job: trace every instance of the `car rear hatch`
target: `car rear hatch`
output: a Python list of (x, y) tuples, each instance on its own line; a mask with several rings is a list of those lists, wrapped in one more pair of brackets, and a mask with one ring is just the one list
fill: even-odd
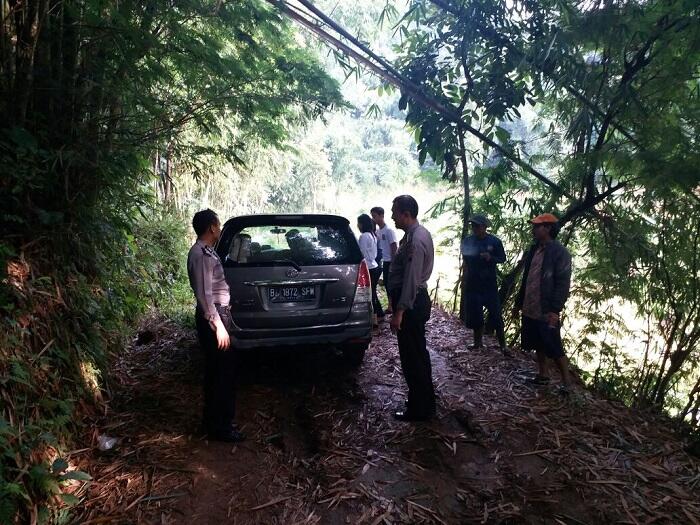
[(359, 266), (362, 256), (347, 219), (331, 215), (257, 215), (231, 219), (225, 224), (217, 250), (223, 263), (226, 278), (231, 290), (231, 308), (233, 321), (240, 329), (282, 329), (341, 324), (350, 313), (355, 293)]

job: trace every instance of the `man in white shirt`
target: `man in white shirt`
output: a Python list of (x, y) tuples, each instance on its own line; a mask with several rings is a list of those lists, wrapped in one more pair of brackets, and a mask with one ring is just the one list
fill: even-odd
[[(384, 209), (381, 207), (374, 207), (370, 210), (372, 218), (378, 226), (377, 233), (376, 231), (378, 248), (381, 252), (382, 256), (382, 277), (385, 289), (389, 295), (387, 284), (392, 260), (396, 254), (398, 247), (396, 232), (387, 225), (384, 220)], [(384, 313), (391, 313), (391, 300), (389, 297), (388, 306)]]

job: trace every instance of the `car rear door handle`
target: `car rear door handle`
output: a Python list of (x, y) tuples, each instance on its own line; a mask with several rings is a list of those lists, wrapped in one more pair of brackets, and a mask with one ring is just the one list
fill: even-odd
[(286, 286), (309, 285), (334, 283), (339, 282), (340, 278), (309, 278), (311, 279), (287, 280), (278, 281), (272, 280), (250, 281), (243, 282), (244, 285), (251, 286)]

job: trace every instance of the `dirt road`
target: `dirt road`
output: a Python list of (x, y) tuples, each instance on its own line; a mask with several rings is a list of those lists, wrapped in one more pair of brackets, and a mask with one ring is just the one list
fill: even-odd
[(438, 400), (438, 416), (430, 423), (411, 424), (394, 421), (390, 413), (404, 402), (404, 388), (395, 341), (384, 324), (361, 368), (352, 371), (331, 350), (259, 352), (242, 360), (237, 417), (249, 439), (237, 446), (208, 442), (197, 434), (200, 405), (200, 364), (193, 332), (155, 318), (117, 364), (114, 400), (108, 416), (95, 422), (95, 431), (122, 438), (116, 451), (106, 453), (80, 452), (73, 457), (95, 480), (78, 494), (84, 498), (79, 517), (81, 523), (268, 524), (423, 523), (631, 523), (700, 520), (700, 503), (695, 491), (700, 483), (698, 462), (683, 452), (683, 442), (659, 423), (578, 389), (574, 399), (561, 399), (554, 388), (537, 389), (526, 381), (535, 368), (531, 357), (518, 352), (513, 359), (504, 359), (493, 349), (469, 353), (465, 348), (469, 336), (456, 320), (437, 310), (429, 324), (429, 340)]

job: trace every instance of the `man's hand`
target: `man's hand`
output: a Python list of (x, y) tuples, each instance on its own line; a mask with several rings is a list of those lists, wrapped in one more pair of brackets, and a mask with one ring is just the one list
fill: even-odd
[(398, 309), (392, 315), (390, 322), (390, 326), (392, 334), (396, 334), (401, 328), (402, 321), (404, 310)]
[(210, 324), (216, 335), (218, 349), (224, 351), (229, 349), (230, 343), (230, 337), (222, 321), (219, 319), (210, 323)]
[(480, 255), (481, 258), (487, 262), (490, 262), (492, 258), (491, 254), (488, 252), (481, 252)]
[(559, 314), (555, 312), (550, 312), (546, 314), (547, 323), (549, 327), (554, 328), (558, 326), (559, 322)]

